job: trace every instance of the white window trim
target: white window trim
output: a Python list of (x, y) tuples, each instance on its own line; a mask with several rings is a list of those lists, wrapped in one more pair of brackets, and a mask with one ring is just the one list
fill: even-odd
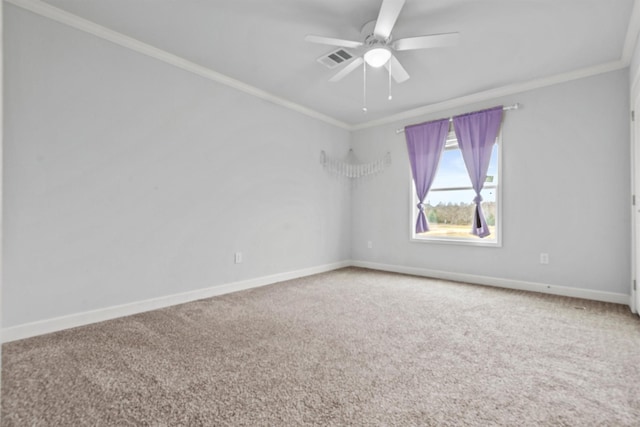
[(498, 248), (502, 247), (503, 231), (503, 189), (502, 180), (503, 174), (502, 161), (503, 157), (502, 152), (502, 132), (500, 131), (496, 139), (496, 144), (498, 144), (498, 181), (497, 185), (491, 184), (492, 187), (496, 187), (497, 215), (496, 225), (497, 239), (488, 241), (483, 239), (470, 239), (450, 237), (415, 237), (415, 225), (417, 220), (416, 197), (416, 192), (411, 171), (409, 169), (409, 178), (410, 200), (416, 202), (411, 204), (409, 230), (410, 242), (433, 244), (458, 245), (477, 247), (487, 247)]

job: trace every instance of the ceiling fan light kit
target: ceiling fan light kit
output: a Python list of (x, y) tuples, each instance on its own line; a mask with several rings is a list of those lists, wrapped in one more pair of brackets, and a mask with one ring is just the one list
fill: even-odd
[[(452, 46), (458, 43), (459, 36), (457, 32), (419, 36), (396, 40), (392, 42), (392, 31), (406, 0), (383, 0), (377, 20), (366, 23), (362, 28), (361, 33), (362, 41), (357, 41), (313, 35), (306, 35), (305, 40), (309, 42), (327, 45), (357, 49), (364, 52), (359, 56), (354, 56), (339, 72), (329, 79), (330, 82), (338, 82), (363, 64), (376, 68), (385, 66), (391, 78), (397, 83), (401, 83), (409, 79), (409, 75), (393, 52)], [(392, 98), (389, 92), (388, 100)]]
[(378, 68), (382, 66), (387, 63), (391, 56), (391, 51), (386, 47), (382, 46), (378, 46), (370, 49), (364, 55), (364, 60), (370, 67)]

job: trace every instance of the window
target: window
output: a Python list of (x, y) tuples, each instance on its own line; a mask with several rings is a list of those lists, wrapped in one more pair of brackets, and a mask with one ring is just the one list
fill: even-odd
[(426, 215), (430, 230), (424, 233), (416, 233), (414, 225), (416, 221), (417, 211), (415, 207), (418, 203), (414, 184), (410, 176), (411, 188), (411, 226), (412, 240), (417, 241), (453, 243), (489, 246), (500, 246), (500, 198), (500, 188), (499, 184), (500, 168), (500, 135), (493, 147), (485, 184), (481, 193), (482, 199), (482, 207), (491, 235), (484, 238), (480, 238), (470, 233), (475, 210), (474, 198), (475, 194), (459, 148), (455, 134), (452, 130), (448, 136), (444, 150), (431, 188), (424, 202)]

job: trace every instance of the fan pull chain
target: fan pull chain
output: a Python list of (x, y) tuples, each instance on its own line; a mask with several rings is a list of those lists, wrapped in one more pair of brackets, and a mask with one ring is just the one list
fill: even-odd
[(363, 61), (363, 106), (362, 110), (364, 114), (365, 113), (367, 112), (366, 101), (366, 62)]
[(388, 100), (392, 100), (391, 87), (391, 76), (392, 78), (391, 69), (392, 65), (391, 61), (389, 61), (388, 66), (388, 79), (389, 77), (388, 84)]

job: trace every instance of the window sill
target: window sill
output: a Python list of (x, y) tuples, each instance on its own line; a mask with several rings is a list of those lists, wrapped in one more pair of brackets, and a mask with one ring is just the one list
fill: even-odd
[(442, 238), (432, 237), (428, 238), (424, 237), (411, 237), (410, 242), (433, 244), (456, 245), (462, 246), (477, 247), (482, 247), (499, 248), (503, 246), (500, 240), (494, 240), (488, 241), (451, 238)]

